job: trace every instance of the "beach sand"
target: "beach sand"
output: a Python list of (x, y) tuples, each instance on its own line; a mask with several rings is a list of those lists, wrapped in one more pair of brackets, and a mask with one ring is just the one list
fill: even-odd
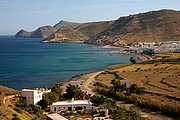
[(68, 84), (77, 85), (80, 87), (83, 92), (87, 92), (87, 93), (92, 95), (96, 94), (92, 91), (92, 87), (95, 82), (96, 82), (95, 77), (97, 75), (101, 73), (103, 71), (100, 71), (96, 72), (90, 73), (79, 75), (74, 76), (73, 78), (68, 81), (63, 83), (62, 88), (65, 93), (66, 87)]
[[(96, 93), (94, 92), (93, 92), (92, 88), (94, 83), (98, 81), (94, 78), (103, 71), (105, 71), (103, 70), (101, 71), (99, 71), (85, 74), (77, 75), (73, 77), (68, 81), (67, 82), (63, 82), (62, 88), (65, 93), (66, 87), (68, 84), (77, 85), (80, 87), (83, 92), (87, 92), (89, 94), (93, 95)], [(134, 57), (136, 57), (142, 61), (146, 61), (149, 60), (146, 56), (139, 54), (130, 54)]]

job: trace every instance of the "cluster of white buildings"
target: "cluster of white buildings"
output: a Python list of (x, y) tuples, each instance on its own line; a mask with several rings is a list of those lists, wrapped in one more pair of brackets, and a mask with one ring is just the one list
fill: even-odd
[[(68, 111), (79, 110), (96, 110), (96, 107), (92, 105), (92, 103), (88, 100), (75, 100), (72, 98), (73, 99), (69, 101), (65, 101), (55, 102), (51, 104), (53, 105), (50, 105), (50, 112)], [(32, 105), (36, 105), (41, 99), (42, 101), (42, 97), (44, 93), (48, 93), (52, 91), (49, 89), (39, 88), (35, 88), (37, 89), (22, 89), (21, 92), (21, 98), (24, 98), (27, 102), (28, 103)]]
[(142, 53), (144, 50), (149, 49), (153, 49), (155, 53), (159, 53), (170, 52), (180, 52), (180, 41), (168, 41), (164, 42), (141, 42), (135, 45), (131, 46), (126, 46), (126, 50), (132, 51), (136, 51), (138, 53)]
[(27, 102), (28, 103), (32, 105), (36, 105), (41, 99), (42, 101), (42, 97), (44, 93), (48, 93), (52, 91), (50, 89), (40, 88), (36, 88), (34, 89), (22, 89), (20, 94), (22, 98), (24, 98)]

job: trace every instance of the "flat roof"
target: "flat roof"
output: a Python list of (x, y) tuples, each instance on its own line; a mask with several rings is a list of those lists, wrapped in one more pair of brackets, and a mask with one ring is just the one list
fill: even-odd
[(77, 100), (73, 101), (65, 101), (55, 102), (51, 105), (72, 105), (85, 104), (93, 104), (88, 100)]
[(46, 115), (50, 118), (54, 120), (68, 120), (68, 119), (56, 113), (54, 113)]
[(20, 91), (35, 91), (37, 90), (29, 89), (23, 89)]
[(22, 91), (30, 91), (31, 92), (35, 91), (39, 91), (46, 92), (51, 90), (49, 89), (40, 88), (30, 89), (25, 89), (27, 88), (20, 90)]

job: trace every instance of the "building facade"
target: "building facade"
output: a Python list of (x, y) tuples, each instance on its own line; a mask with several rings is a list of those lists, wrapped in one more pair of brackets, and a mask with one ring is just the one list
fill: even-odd
[(37, 88), (35, 89), (22, 89), (21, 92), (21, 97), (24, 98), (27, 102), (28, 103), (33, 105), (37, 104), (41, 99), (42, 101), (42, 97), (44, 93), (48, 93), (52, 91), (51, 90), (43, 88)]
[(92, 105), (92, 103), (88, 100), (74, 100), (72, 99), (71, 101), (67, 101), (55, 102), (50, 106), (50, 110), (51, 112), (66, 111), (81, 110), (95, 110), (96, 108), (96, 107)]

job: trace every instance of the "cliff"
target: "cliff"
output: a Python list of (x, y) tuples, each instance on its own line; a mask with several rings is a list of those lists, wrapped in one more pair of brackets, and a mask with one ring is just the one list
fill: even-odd
[(73, 27), (71, 26), (67, 26), (69, 25), (65, 26), (64, 26), (60, 28), (60, 29), (51, 35), (46, 39), (41, 42), (47, 43), (50, 42), (70, 42), (79, 41), (83, 41), (88, 38), (88, 37), (82, 34), (81, 32), (75, 31)]
[(30, 37), (32, 33), (30, 32), (28, 32), (24, 30), (21, 30), (17, 33), (16, 33), (15, 37)]
[(94, 22), (84, 23), (80, 25), (76, 28), (75, 28), (71, 26), (67, 25), (61, 28), (56, 32), (49, 37), (42, 42), (48, 43), (46, 42), (65, 42), (80, 41), (84, 41), (97, 34), (103, 31), (108, 28), (112, 25), (114, 21), (104, 21), (106, 22), (102, 21), (104, 22)]
[(44, 26), (39, 28), (33, 32), (32, 33), (30, 37), (35, 38), (46, 38), (52, 34), (52, 33), (56, 32), (56, 29), (50, 26)]
[(141, 13), (139, 14), (122, 17), (115, 21), (113, 25), (106, 30), (102, 32), (97, 35), (92, 37), (85, 42), (87, 43), (99, 45), (113, 45), (118, 46), (124, 44), (140, 42), (148, 42), (173, 41), (180, 40), (180, 13), (179, 11), (169, 10), (162, 10), (158, 11), (153, 11), (145, 13)]

